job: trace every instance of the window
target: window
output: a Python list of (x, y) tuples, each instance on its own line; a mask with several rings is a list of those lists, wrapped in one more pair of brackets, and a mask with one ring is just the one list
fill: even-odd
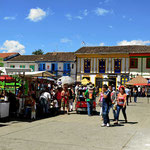
[(34, 65), (30, 65), (30, 68), (33, 70), (31, 71), (35, 71), (35, 66)]
[(150, 58), (147, 58), (146, 63), (146, 68), (150, 69)]
[(70, 69), (71, 71), (70, 67), (70, 63), (64, 63), (63, 74), (64, 76), (68, 76), (66, 75), (70, 76)]
[(101, 59), (100, 61), (99, 59), (99, 73), (105, 73), (105, 64), (106, 60), (105, 59)]
[(15, 68), (15, 65), (10, 65), (10, 68)]
[(70, 64), (67, 64), (67, 70), (70, 70)]
[(43, 70), (47, 69), (46, 68), (45, 66), (47, 65), (43, 64)]
[(20, 68), (25, 68), (25, 65), (20, 65)]
[(114, 62), (114, 67), (115, 73), (121, 73), (121, 59), (115, 59)]
[(130, 58), (130, 68), (138, 68), (138, 58)]
[(126, 84), (129, 80), (129, 76), (127, 75), (122, 75), (121, 78), (121, 85), (125, 85), (125, 82)]
[(74, 64), (72, 64), (72, 69), (74, 69)]
[(44, 63), (40, 63), (39, 66), (39, 71), (45, 71), (46, 69), (46, 64)]
[(84, 72), (86, 73), (90, 73), (91, 61), (90, 59), (85, 59), (84, 62)]

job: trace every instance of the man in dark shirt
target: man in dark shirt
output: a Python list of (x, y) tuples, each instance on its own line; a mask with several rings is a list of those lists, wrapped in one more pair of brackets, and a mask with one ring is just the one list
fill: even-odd
[(110, 126), (109, 113), (109, 106), (111, 102), (111, 94), (109, 90), (108, 91), (108, 86), (107, 85), (103, 85), (102, 89), (104, 93), (103, 102), (102, 106), (103, 112), (103, 117), (104, 121), (102, 125), (100, 126), (104, 127), (106, 126), (109, 127)]

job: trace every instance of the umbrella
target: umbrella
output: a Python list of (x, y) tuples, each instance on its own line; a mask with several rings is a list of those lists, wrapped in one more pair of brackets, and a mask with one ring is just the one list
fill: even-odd
[(72, 78), (68, 76), (64, 76), (60, 78), (59, 77), (58, 82), (62, 81), (60, 82), (64, 85), (65, 84), (69, 84), (70, 85), (75, 83), (75, 80)]
[(126, 83), (126, 85), (136, 85), (140, 86), (144, 85), (148, 85), (148, 80), (141, 76), (136, 76), (138, 77), (134, 78)]
[(14, 78), (7, 75), (4, 75), (0, 76), (0, 81), (6, 81), (10, 82), (11, 81), (15, 81), (15, 79)]
[(81, 80), (81, 84), (86, 85), (90, 82), (88, 79), (85, 78)]

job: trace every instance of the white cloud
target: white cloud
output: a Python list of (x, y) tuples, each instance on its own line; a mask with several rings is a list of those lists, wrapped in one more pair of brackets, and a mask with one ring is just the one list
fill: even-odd
[(32, 20), (30, 21), (36, 22), (41, 20), (47, 15), (46, 11), (45, 11), (40, 8), (35, 8), (37, 9), (32, 8), (32, 10), (31, 8), (28, 16), (27, 19)]
[(17, 18), (13, 16), (7, 16), (2, 19), (7, 20), (15, 20)]
[(150, 44), (150, 43), (149, 39), (148, 41), (136, 40), (129, 41), (125, 40), (122, 41), (116, 44), (120, 46), (125, 45), (145, 45)]
[(101, 16), (102, 16), (110, 12), (111, 11), (101, 8), (97, 8), (95, 11), (96, 15)]
[(100, 43), (100, 46), (104, 46), (104, 43)]
[(74, 18), (81, 20), (84, 18), (81, 16), (77, 16)]
[(83, 15), (86, 16), (87, 16), (89, 12), (88, 11), (86, 8), (83, 12)]
[(65, 16), (68, 20), (72, 20), (72, 15), (70, 14), (66, 14)]
[(67, 43), (71, 42), (71, 40), (67, 38), (63, 38), (59, 41), (62, 43)]
[(10, 40), (6, 40), (3, 44), (3, 45), (0, 49), (0, 50), (4, 50), (5, 53), (6, 51), (10, 53), (11, 52), (17, 52), (21, 54), (24, 54), (25, 52), (25, 46), (21, 44), (17, 41), (12, 40), (8, 41)]

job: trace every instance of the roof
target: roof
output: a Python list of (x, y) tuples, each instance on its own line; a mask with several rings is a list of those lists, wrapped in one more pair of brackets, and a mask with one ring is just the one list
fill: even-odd
[(147, 85), (148, 84), (148, 80), (141, 76), (136, 76), (138, 77), (134, 78), (126, 83), (126, 85)]
[(37, 61), (75, 61), (75, 57), (74, 52), (51, 52), (53, 53), (48, 53), (37, 59)]
[(83, 54), (81, 53), (88, 54), (101, 54), (116, 53), (128, 53), (126, 54), (133, 53), (150, 53), (150, 46), (140, 45), (131, 45), (127, 46), (105, 46), (89, 47), (83, 47), (76, 51), (75, 53), (78, 54)]
[(35, 61), (44, 56), (42, 55), (20, 55), (14, 58), (10, 59), (10, 61), (22, 61), (20, 62), (25, 61)]
[(5, 58), (10, 58), (20, 55), (19, 53), (0, 53), (0, 58), (7, 59)]
[(18, 61), (16, 62), (21, 61), (39, 61), (37, 62), (44, 61), (75, 61), (75, 56), (73, 52), (54, 52), (52, 53), (48, 53), (44, 55), (21, 55), (11, 59), (10, 61)]

